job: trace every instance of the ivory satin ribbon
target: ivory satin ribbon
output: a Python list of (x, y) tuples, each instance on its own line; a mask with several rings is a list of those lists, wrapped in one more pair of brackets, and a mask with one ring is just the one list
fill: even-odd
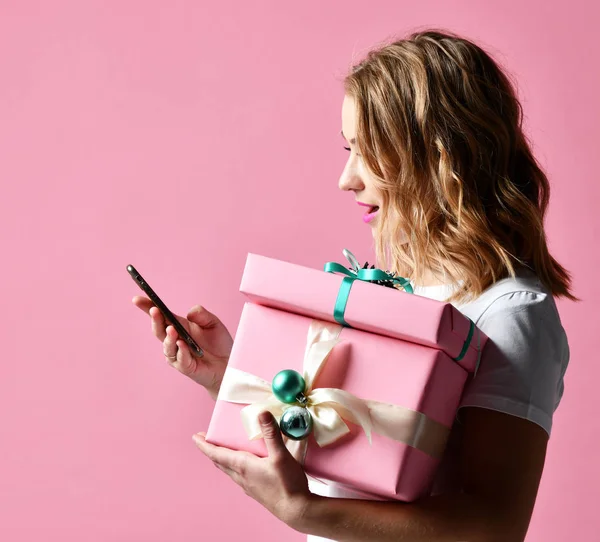
[[(370, 443), (373, 432), (413, 447), (437, 459), (441, 457), (449, 434), (450, 428), (417, 411), (398, 405), (362, 399), (344, 390), (335, 388), (312, 388), (334, 347), (340, 342), (339, 336), (343, 327), (337, 324), (313, 319), (309, 327), (303, 365), (303, 374), (306, 384), (305, 395), (308, 399), (306, 406), (313, 418), (313, 435), (320, 448), (336, 441), (350, 431), (346, 421), (362, 427)], [(279, 423), (282, 414), (290, 405), (280, 402), (272, 392), (270, 383), (252, 374), (233, 367), (227, 367), (220, 389), (219, 400), (248, 405), (241, 410), (242, 421), (250, 440), (263, 437), (257, 415), (262, 411), (269, 410)], [(297, 441), (284, 436), (286, 447), (299, 462), (303, 463), (307, 452), (308, 439)]]

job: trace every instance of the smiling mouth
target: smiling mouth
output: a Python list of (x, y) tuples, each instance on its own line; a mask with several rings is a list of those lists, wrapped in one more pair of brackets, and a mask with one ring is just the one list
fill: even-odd
[(378, 211), (379, 211), (379, 207), (377, 206), (371, 206), (363, 216), (363, 220), (366, 224), (367, 223), (371, 222), (375, 217), (376, 216)]

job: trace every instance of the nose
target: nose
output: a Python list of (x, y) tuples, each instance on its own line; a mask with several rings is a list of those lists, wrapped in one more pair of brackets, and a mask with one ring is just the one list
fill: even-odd
[(339, 179), (338, 186), (340, 190), (347, 191), (353, 190), (356, 191), (364, 190), (365, 186), (364, 183), (355, 166), (349, 161), (343, 171)]

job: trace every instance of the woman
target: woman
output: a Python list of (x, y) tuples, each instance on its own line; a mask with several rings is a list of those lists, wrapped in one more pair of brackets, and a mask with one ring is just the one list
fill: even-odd
[[(468, 383), (431, 496), (414, 503), (369, 501), (314, 485), (311, 493), (303, 470), (286, 451), (273, 416), (265, 413), (263, 434), (270, 455), (266, 458), (213, 446), (205, 442), (203, 433), (194, 436), (199, 448), (250, 495), (293, 528), (309, 535), (309, 540), (368, 541), (400, 540), (423, 541), (522, 541), (526, 534), (541, 477), (553, 414), (561, 398), (570, 349), (553, 299), (562, 296), (574, 300), (568, 273), (549, 253), (542, 223), (549, 199), (549, 182), (536, 162), (521, 128), (522, 110), (507, 76), (480, 47), (451, 33), (424, 31), (374, 50), (344, 79), (345, 96), (342, 108), (342, 134), (348, 143), (349, 158), (339, 181), (340, 189), (353, 192), (357, 203), (367, 207), (364, 220), (372, 228), (379, 265), (411, 279), (417, 294), (452, 302), (490, 337), (475, 377)], [(147, 298), (135, 297), (133, 303), (151, 315), (153, 334), (162, 341), (164, 354), (173, 366), (205, 387), (216, 398), (232, 344), (231, 336), (216, 316), (197, 306), (181, 321), (207, 352), (204, 359), (196, 359)]]

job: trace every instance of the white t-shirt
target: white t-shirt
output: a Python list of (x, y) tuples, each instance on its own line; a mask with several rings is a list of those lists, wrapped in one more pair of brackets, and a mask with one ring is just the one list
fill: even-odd
[[(569, 360), (569, 346), (553, 297), (532, 272), (525, 270), (519, 272), (517, 278), (507, 278), (493, 284), (476, 299), (468, 304), (452, 304), (472, 320), (489, 338), (482, 355), (476, 376), (467, 382), (459, 407), (473, 406), (491, 409), (527, 419), (541, 426), (550, 435), (553, 415), (563, 394), (563, 379)], [(431, 493), (440, 493), (457, 486), (457, 458), (458, 444), (460, 440), (460, 425), (455, 423)], [(364, 499), (368, 497), (322, 484), (313, 480), (309, 483), (312, 493), (331, 497)], [(415, 294), (434, 299), (446, 300), (453, 286), (444, 286), (415, 287)], [(308, 535), (308, 542), (336, 542), (328, 539)]]

